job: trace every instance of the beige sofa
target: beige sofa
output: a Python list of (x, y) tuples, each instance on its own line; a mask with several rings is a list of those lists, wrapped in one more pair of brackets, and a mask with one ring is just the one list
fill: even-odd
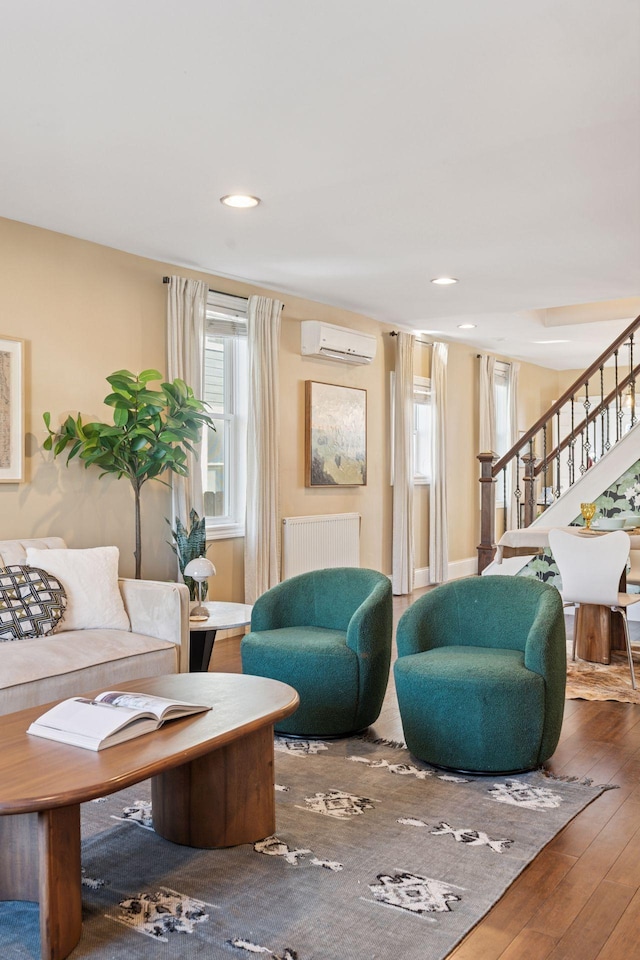
[[(185, 584), (126, 579), (119, 579), (119, 585), (132, 630), (94, 629), (55, 632), (44, 637), (0, 643), (0, 715), (100, 688), (109, 689), (126, 680), (188, 671), (189, 655), (189, 593)], [(0, 566), (25, 563), (27, 547), (65, 548), (62, 538), (0, 541)]]

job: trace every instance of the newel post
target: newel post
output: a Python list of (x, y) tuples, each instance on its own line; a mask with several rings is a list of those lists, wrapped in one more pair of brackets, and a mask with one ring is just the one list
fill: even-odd
[(521, 458), (524, 465), (524, 475), (523, 480), (525, 496), (524, 499), (524, 526), (527, 527), (531, 525), (535, 519), (536, 499), (536, 478), (535, 473), (536, 459), (532, 450)]
[(478, 454), (478, 459), (481, 464), (481, 474), (480, 478), (481, 490), (481, 520), (480, 543), (477, 548), (478, 554), (478, 575), (492, 562), (495, 552), (495, 479), (492, 474), (492, 468), (499, 458), (492, 451)]

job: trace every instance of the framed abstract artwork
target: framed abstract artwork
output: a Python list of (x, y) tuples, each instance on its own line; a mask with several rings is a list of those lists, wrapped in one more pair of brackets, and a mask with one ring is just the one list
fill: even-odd
[(305, 457), (306, 477), (306, 487), (355, 486), (365, 486), (367, 481), (366, 410), (366, 390), (310, 381), (305, 381)]
[(0, 482), (20, 482), (24, 479), (24, 341), (19, 339), (0, 337)]

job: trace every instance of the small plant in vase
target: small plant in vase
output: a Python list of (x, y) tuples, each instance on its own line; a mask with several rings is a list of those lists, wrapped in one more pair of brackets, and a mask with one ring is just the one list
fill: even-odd
[[(206, 599), (209, 584), (205, 581), (201, 584), (199, 594), (198, 587), (198, 582), (191, 577), (185, 576), (184, 572), (187, 565), (192, 560), (206, 555), (206, 540), (205, 517), (200, 518), (193, 508), (189, 515), (190, 527), (188, 531), (181, 520), (177, 517), (175, 529), (171, 529), (174, 542), (169, 544), (177, 557), (180, 571), (189, 590), (191, 600)], [(168, 525), (171, 521), (167, 520)]]

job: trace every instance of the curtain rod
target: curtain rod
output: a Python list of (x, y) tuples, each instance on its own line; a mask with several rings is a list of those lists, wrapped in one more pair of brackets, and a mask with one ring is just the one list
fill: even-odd
[[(234, 296), (239, 298), (237, 299), (248, 299), (247, 297), (243, 297), (236, 294), (230, 294), (226, 292), (216, 290), (212, 288), (208, 288), (210, 293), (217, 294), (225, 296)], [(163, 276), (163, 284), (167, 284), (171, 282), (171, 278), (168, 276)], [(285, 305), (286, 304), (282, 303), (281, 310), (283, 310)]]
[[(429, 341), (420, 339), (416, 337), (414, 342), (424, 345), (432, 346), (434, 341)], [(393, 337), (398, 336), (398, 331), (392, 331), (388, 334)]]
[[(216, 290), (212, 288), (208, 288), (210, 293), (218, 294), (226, 296), (238, 296), (234, 294), (229, 294), (225, 292)], [(171, 277), (167, 276), (163, 276), (163, 284), (167, 284), (171, 282)], [(245, 297), (237, 297), (240, 299), (248, 299)]]

